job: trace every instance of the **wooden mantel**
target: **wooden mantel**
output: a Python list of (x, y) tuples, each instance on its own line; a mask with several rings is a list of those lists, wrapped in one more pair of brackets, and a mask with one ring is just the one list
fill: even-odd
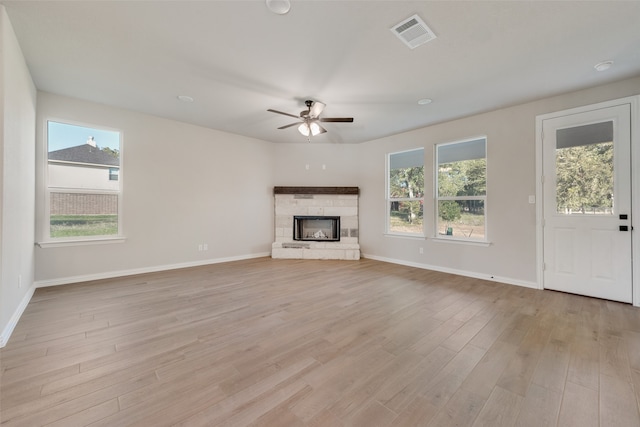
[(312, 194), (317, 195), (359, 195), (359, 187), (294, 187), (276, 186), (274, 189), (274, 194), (304, 194), (308, 195)]

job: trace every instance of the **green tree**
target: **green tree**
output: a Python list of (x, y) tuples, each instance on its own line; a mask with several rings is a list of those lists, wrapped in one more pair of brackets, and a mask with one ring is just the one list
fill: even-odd
[(613, 144), (610, 142), (563, 148), (556, 151), (556, 195), (558, 212), (578, 211), (584, 213), (590, 210), (612, 209), (613, 205)]
[(443, 164), (439, 165), (438, 174), (438, 195), (441, 197), (448, 197), (457, 196), (464, 188), (465, 180), (464, 171), (461, 166), (461, 162), (455, 162), (453, 163)]
[(113, 149), (109, 147), (104, 147), (100, 150), (114, 157), (119, 159), (119, 150), (117, 149)]
[(390, 172), (390, 197), (395, 198), (418, 198), (423, 196), (424, 182), (424, 166), (418, 167), (400, 168), (392, 169)]
[(462, 196), (469, 196), (486, 195), (486, 158), (476, 159), (459, 162), (464, 170), (464, 174), (465, 178), (464, 185), (462, 192), (457, 195)]
[[(448, 196), (448, 197), (477, 196), (486, 194), (486, 158), (478, 159), (466, 160), (439, 165), (438, 183), (439, 197)], [(464, 206), (465, 211), (478, 213), (482, 210), (481, 205), (474, 200), (462, 200), (458, 202), (458, 206)], [(440, 216), (443, 220), (448, 221), (441, 214)]]
[(438, 210), (440, 218), (447, 223), (450, 223), (457, 220), (461, 218), (461, 207), (458, 202), (451, 200), (443, 200), (445, 201), (440, 201)]
[[(420, 198), (424, 196), (424, 166), (418, 167), (398, 168), (390, 170), (390, 192), (389, 196), (392, 198)], [(417, 200), (416, 202), (404, 202), (400, 203), (394, 202), (397, 209), (405, 215), (408, 223), (412, 223), (416, 217), (420, 215), (420, 204)]]

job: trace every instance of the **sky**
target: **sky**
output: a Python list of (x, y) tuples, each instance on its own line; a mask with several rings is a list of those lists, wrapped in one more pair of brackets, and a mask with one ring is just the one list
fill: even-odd
[(89, 137), (93, 136), (96, 143), (99, 148), (103, 148), (107, 147), (119, 150), (120, 142), (120, 133), (115, 131), (110, 131), (67, 124), (50, 121), (48, 121), (48, 151), (53, 151), (85, 144)]

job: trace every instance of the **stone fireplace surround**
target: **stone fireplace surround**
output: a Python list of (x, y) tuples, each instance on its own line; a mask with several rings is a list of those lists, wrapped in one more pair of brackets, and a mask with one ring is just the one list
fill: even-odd
[[(272, 258), (289, 259), (323, 259), (356, 260), (360, 258), (358, 219), (358, 199), (359, 191), (358, 187), (274, 187), (275, 209), (275, 240), (272, 246)], [(340, 216), (340, 241), (333, 242), (299, 241), (293, 241), (293, 218), (295, 216)]]

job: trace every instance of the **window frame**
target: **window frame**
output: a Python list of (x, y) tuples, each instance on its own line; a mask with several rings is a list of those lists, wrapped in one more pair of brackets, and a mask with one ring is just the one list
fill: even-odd
[[(43, 159), (42, 163), (43, 191), (43, 197), (41, 225), (41, 240), (36, 244), (40, 247), (44, 248), (74, 245), (113, 243), (120, 243), (125, 241), (123, 225), (123, 193), (124, 136), (124, 132), (118, 128), (72, 120), (52, 117), (44, 118), (43, 134)], [(118, 180), (110, 180), (110, 168), (105, 168), (109, 182), (118, 182), (118, 188), (114, 190), (102, 189), (63, 187), (50, 185), (49, 166), (49, 122), (73, 126), (84, 127), (93, 129), (119, 133), (119, 157)], [(118, 233), (111, 235), (99, 235), (64, 237), (51, 237), (51, 193), (86, 194), (102, 194), (117, 195), (117, 221)]]
[[(398, 237), (417, 238), (423, 239), (426, 238), (426, 232), (425, 228), (426, 224), (425, 219), (425, 188), (426, 188), (424, 175), (425, 165), (424, 157), (425, 151), (425, 147), (420, 147), (411, 149), (387, 153), (386, 158), (385, 194), (385, 235)], [(422, 196), (413, 198), (407, 197), (403, 197), (399, 198), (395, 197), (391, 197), (391, 181), (390, 177), (391, 173), (391, 159), (393, 155), (413, 152), (414, 151), (422, 151), (423, 182), (422, 183)], [(405, 201), (419, 201), (422, 206), (422, 229), (420, 233), (392, 231), (391, 228), (391, 202), (403, 202)]]
[[(487, 153), (488, 139), (486, 135), (477, 136), (434, 145), (434, 208), (434, 218), (433, 220), (434, 224), (433, 239), (448, 242), (475, 244), (485, 245), (489, 243), (488, 223), (487, 219), (488, 215), (487, 202), (488, 184), (488, 158)], [(485, 191), (484, 195), (478, 196), (439, 196), (439, 148), (441, 147), (472, 142), (484, 139), (485, 178)], [(439, 233), (439, 211), (440, 201), (467, 201), (470, 200), (479, 200), (483, 202), (484, 230), (484, 238), (475, 238), (456, 235), (443, 235)]]

